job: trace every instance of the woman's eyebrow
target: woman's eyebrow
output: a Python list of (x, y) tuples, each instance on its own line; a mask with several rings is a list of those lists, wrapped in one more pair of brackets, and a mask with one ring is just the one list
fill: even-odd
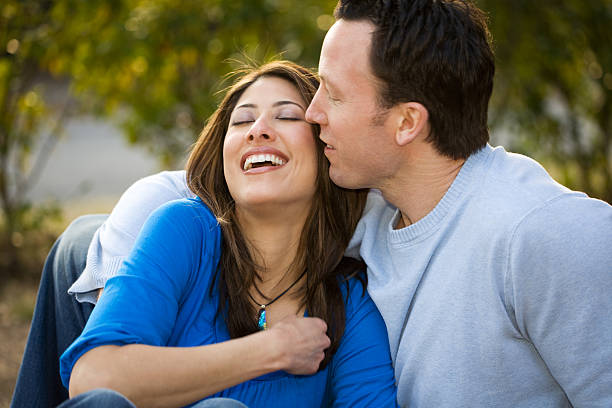
[(246, 103), (235, 107), (235, 109), (246, 108), (256, 108), (257, 106), (257, 105), (250, 103)]
[[(289, 104), (295, 105), (299, 107), (303, 110), (306, 110), (303, 106), (296, 102), (288, 100), (282, 100), (276, 102), (271, 106), (276, 107)], [(255, 104), (250, 103), (246, 103), (238, 106), (234, 109), (247, 108), (255, 108), (258, 106)]]
[(305, 110), (305, 108), (303, 106), (296, 102), (288, 100), (283, 100), (281, 101), (276, 102), (271, 106), (275, 107), (290, 104), (295, 105), (299, 107), (303, 110)]

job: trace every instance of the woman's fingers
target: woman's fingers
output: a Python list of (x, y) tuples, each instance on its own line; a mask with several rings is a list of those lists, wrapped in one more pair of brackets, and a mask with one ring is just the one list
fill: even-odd
[(275, 332), (282, 357), (283, 365), (283, 369), (291, 374), (300, 375), (306, 375), (315, 373), (324, 357), (324, 350), (328, 348), (331, 343), (329, 338), (326, 334), (327, 326), (325, 322), (319, 318), (290, 316), (278, 322), (271, 330)]

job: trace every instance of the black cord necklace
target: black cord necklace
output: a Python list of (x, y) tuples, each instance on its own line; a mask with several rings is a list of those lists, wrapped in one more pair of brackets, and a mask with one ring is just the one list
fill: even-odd
[[(286, 293), (299, 282), (306, 273), (306, 269), (291, 285), (271, 301), (266, 304), (261, 304), (258, 312), (257, 317), (258, 326), (260, 330), (266, 330), (267, 326), (266, 313), (266, 307), (272, 304)], [(254, 303), (259, 304), (252, 296), (248, 291), (249, 296)]]

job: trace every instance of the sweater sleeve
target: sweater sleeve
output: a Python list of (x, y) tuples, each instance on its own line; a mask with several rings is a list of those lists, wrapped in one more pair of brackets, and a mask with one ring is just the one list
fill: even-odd
[(173, 200), (193, 197), (193, 193), (188, 189), (185, 178), (185, 171), (165, 171), (139, 180), (129, 187), (124, 193), (108, 218), (95, 233), (88, 250), (85, 269), (79, 278), (67, 291), (71, 294), (75, 294), (78, 301), (96, 303), (97, 299), (97, 289), (104, 287), (107, 280), (115, 274), (131, 250), (138, 234), (145, 221), (153, 211), (163, 204)]
[(330, 391), (331, 407), (397, 407), (396, 388), (390, 354), (386, 327), (380, 314), (368, 294), (364, 292), (362, 285), (357, 279), (351, 279), (346, 310), (346, 326), (340, 345), (332, 360), (330, 376)]
[(104, 293), (91, 315), (83, 332), (60, 358), (60, 373), (63, 383), (67, 388), (73, 366), (82, 355), (93, 348), (104, 345), (144, 344), (158, 346), (166, 345), (175, 323), (180, 304), (195, 279), (201, 262), (217, 262), (219, 253), (220, 233), (209, 210), (197, 209), (203, 205), (192, 200), (179, 200), (167, 204), (154, 211), (144, 225), (131, 253), (115, 277), (108, 280)]
[(513, 308), (517, 327), (526, 340), (531, 342), (554, 378), (563, 389), (574, 407), (612, 407), (612, 278), (612, 207), (601, 201), (574, 194), (566, 194), (533, 211), (523, 219), (514, 232), (509, 249), (509, 259), (506, 280), (506, 302)]

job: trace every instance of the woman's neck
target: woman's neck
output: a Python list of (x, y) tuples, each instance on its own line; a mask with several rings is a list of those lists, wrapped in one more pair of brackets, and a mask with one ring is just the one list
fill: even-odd
[(247, 211), (237, 208), (236, 213), (240, 228), (248, 243), (252, 248), (252, 255), (255, 263), (261, 266), (263, 270), (258, 271), (263, 280), (256, 285), (264, 295), (270, 295), (283, 290), (294, 281), (304, 271), (291, 267), (296, 257), (301, 236), (308, 213), (306, 209), (291, 211), (287, 208), (282, 211), (278, 211), (271, 215), (267, 216), (260, 212)]

